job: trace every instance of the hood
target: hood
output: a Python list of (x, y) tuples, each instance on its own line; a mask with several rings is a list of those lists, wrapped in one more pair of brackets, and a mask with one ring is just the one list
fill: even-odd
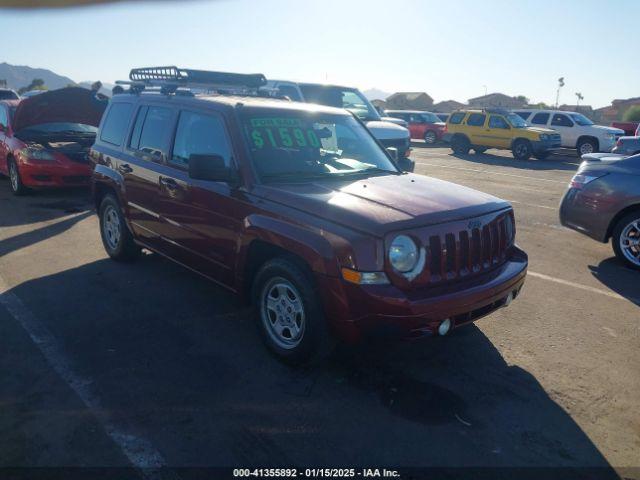
[(382, 122), (394, 123), (395, 124), (405, 127), (409, 124), (404, 120), (399, 118), (383, 116), (381, 118)]
[(31, 126), (40, 124), (61, 122), (78, 123), (98, 127), (103, 113), (108, 103), (108, 98), (101, 95), (96, 97), (95, 93), (88, 89), (77, 87), (70, 87), (51, 91), (22, 100), (18, 105), (13, 118), (13, 130), (18, 131)]
[(554, 134), (558, 133), (558, 132), (552, 129), (545, 128), (541, 127), (537, 127), (527, 126), (525, 130), (533, 132), (540, 134)]
[(496, 197), (456, 184), (416, 174), (375, 176), (355, 181), (342, 181), (332, 180), (295, 184), (260, 185), (255, 193), (267, 199), (296, 209), (338, 225), (375, 236), (381, 237), (390, 232), (471, 218), (509, 207), (508, 203)]
[(381, 140), (402, 139), (409, 138), (409, 130), (394, 123), (383, 121), (366, 121), (366, 126), (377, 139)]
[(599, 125), (592, 125), (589, 127), (598, 130), (603, 132), (601, 133), (611, 133), (617, 135), (623, 135), (626, 133), (622, 129), (605, 126)]

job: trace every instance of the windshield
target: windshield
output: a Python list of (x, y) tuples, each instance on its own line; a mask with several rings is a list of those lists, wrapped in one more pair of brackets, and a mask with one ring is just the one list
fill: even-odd
[(351, 176), (378, 174), (395, 174), (399, 173), (396, 167), (362, 125), (351, 116), (299, 111), (257, 111), (251, 112), (246, 109), (240, 116), (243, 128), (247, 137), (254, 167), (262, 181), (293, 181), (302, 182), (315, 179), (341, 178)]
[(426, 123), (438, 123), (442, 121), (434, 114), (429, 112), (425, 113), (419, 114)]
[(581, 126), (587, 126), (594, 125), (594, 122), (593, 122), (589, 119), (583, 115), (578, 113), (572, 113), (574, 114), (570, 114), (570, 116), (574, 121), (576, 123)]
[(518, 115), (514, 113), (510, 113), (506, 115), (505, 116), (510, 124), (513, 128), (524, 128), (528, 126), (528, 124)]
[(94, 126), (76, 123), (60, 122), (50, 123), (34, 125), (22, 129), (21, 133), (36, 134), (45, 134), (43, 135), (64, 133), (67, 134), (96, 134), (97, 130)]
[(319, 85), (300, 84), (300, 88), (307, 101), (311, 103), (317, 103), (323, 105), (346, 109), (357, 115), (362, 121), (380, 121), (380, 116), (378, 112), (362, 93), (355, 89), (351, 89)]

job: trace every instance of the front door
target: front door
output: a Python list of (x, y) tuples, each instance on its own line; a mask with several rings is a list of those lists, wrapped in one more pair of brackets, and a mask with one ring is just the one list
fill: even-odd
[(162, 233), (175, 247), (175, 257), (179, 261), (224, 285), (232, 287), (234, 279), (233, 271), (236, 259), (237, 239), (241, 226), (237, 212), (238, 204), (238, 190), (226, 183), (191, 179), (188, 174), (189, 157), (193, 154), (222, 156), (227, 166), (232, 166), (233, 160), (231, 145), (223, 117), (215, 112), (182, 110), (179, 116), (173, 148), (167, 163), (167, 168), (160, 178), (160, 191), (158, 208), (162, 225)]
[(511, 128), (502, 115), (490, 115), (486, 131), (486, 137), (487, 142), (486, 145), (496, 148), (510, 148), (512, 136), (510, 130)]

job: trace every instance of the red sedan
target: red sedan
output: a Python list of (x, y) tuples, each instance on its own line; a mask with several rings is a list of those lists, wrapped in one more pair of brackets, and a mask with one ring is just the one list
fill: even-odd
[(442, 122), (434, 113), (424, 111), (404, 110), (385, 110), (386, 115), (393, 117), (400, 118), (408, 122), (411, 138), (415, 140), (423, 140), (428, 144), (434, 144), (442, 139), (443, 134), (446, 132), (446, 123)]
[(14, 194), (21, 195), (33, 188), (87, 186), (92, 170), (86, 153), (94, 142), (98, 126), (107, 103), (106, 98), (97, 98), (94, 92), (81, 88), (71, 87), (45, 93), (25, 99), (0, 101), (0, 173), (10, 177), (10, 185)]

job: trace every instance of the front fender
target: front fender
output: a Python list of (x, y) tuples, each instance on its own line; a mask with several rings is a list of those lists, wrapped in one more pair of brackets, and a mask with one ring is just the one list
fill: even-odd
[[(125, 208), (124, 195), (125, 191), (124, 178), (119, 172), (102, 164), (96, 164), (93, 173), (91, 181), (91, 187), (92, 197), (96, 202), (101, 188), (107, 187), (115, 192), (121, 205)], [(100, 205), (96, 205), (97, 209)]]

